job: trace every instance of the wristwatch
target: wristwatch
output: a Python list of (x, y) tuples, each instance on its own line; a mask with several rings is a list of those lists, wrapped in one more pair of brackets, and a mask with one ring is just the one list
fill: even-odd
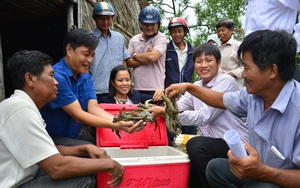
[(135, 59), (137, 54), (139, 53), (133, 53), (132, 58)]

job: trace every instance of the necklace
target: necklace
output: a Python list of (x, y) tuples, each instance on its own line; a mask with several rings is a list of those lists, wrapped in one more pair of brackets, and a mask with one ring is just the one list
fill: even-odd
[(116, 100), (117, 104), (126, 104), (128, 100), (128, 96), (127, 99), (120, 99), (119, 97), (115, 96), (114, 99)]

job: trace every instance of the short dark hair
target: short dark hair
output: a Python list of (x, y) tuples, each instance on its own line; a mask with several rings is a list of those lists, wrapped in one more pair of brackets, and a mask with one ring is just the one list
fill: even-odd
[(221, 59), (221, 54), (219, 48), (215, 45), (208, 43), (205, 43), (201, 44), (197, 47), (195, 49), (193, 53), (193, 60), (195, 63), (195, 59), (203, 54), (208, 55), (213, 55), (216, 59), (216, 60), (218, 64)]
[(258, 66), (259, 70), (264, 71), (268, 67), (272, 66), (273, 64), (277, 64), (279, 76), (285, 81), (287, 81), (293, 78), (295, 70), (297, 43), (293, 36), (285, 31), (281, 30), (277, 30), (273, 31), (269, 30), (260, 30), (252, 33), (245, 37), (238, 50), (238, 57), (241, 61), (242, 57), (242, 54), (247, 51), (251, 53), (254, 63)]
[[(128, 71), (130, 78), (131, 80), (132, 78), (132, 77), (130, 69), (126, 67), (123, 65), (118, 65), (116, 66), (111, 70), (109, 82), (109, 92), (108, 96), (111, 98), (113, 98), (116, 94), (116, 90), (114, 86), (113, 87), (113, 83), (116, 78), (116, 74), (120, 71)], [(129, 93), (128, 92), (129, 97), (131, 95), (133, 95), (132, 88), (131, 86), (131, 89)]]
[(99, 41), (96, 36), (92, 33), (90, 33), (85, 30), (80, 28), (75, 28), (77, 29), (70, 30), (65, 37), (63, 43), (63, 55), (66, 55), (66, 47), (69, 43), (74, 50), (78, 47), (83, 46), (90, 48), (90, 50), (92, 50), (96, 49), (97, 45), (98, 45)]
[(223, 26), (227, 28), (229, 30), (233, 30), (234, 28), (234, 23), (231, 19), (225, 18), (224, 19), (220, 19), (217, 23), (216, 25), (216, 29), (217, 29)]
[(24, 85), (25, 79), (24, 75), (26, 74), (24, 73), (30, 73), (38, 77), (42, 74), (46, 65), (50, 65), (53, 63), (53, 59), (48, 55), (39, 51), (33, 51), (23, 50), (17, 52), (8, 60), (7, 67), (10, 73), (11, 80), (13, 85), (14, 89), (21, 89)]

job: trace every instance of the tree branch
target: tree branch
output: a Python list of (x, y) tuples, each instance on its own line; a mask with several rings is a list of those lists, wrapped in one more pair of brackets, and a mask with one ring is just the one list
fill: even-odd
[(160, 4), (163, 5), (167, 6), (172, 9), (173, 9), (173, 7), (165, 3)]
[(166, 13), (173, 14), (174, 16), (174, 12), (166, 11), (164, 12)]

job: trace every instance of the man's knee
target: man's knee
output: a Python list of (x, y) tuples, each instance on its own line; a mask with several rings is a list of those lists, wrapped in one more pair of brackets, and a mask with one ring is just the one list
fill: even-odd
[[(85, 176), (74, 179), (74, 182), (75, 184), (71, 186), (77, 187), (80, 188), (78, 187), (94, 188), (95, 188), (96, 184), (96, 179), (94, 175), (88, 175), (90, 176)], [(76, 184), (75, 182), (76, 180)]]
[(206, 171), (206, 175), (207, 179), (213, 179), (217, 176), (219, 175), (221, 170), (225, 170), (227, 168), (224, 168), (225, 166), (228, 162), (228, 161), (229, 160), (220, 158), (217, 158), (210, 160), (207, 165)]
[(186, 147), (187, 151), (192, 151), (196, 150), (197, 146), (199, 142), (198, 141), (198, 137), (194, 137), (194, 138), (189, 139), (186, 144)]
[(96, 184), (96, 179), (94, 175), (89, 175), (91, 176), (86, 176), (86, 185), (89, 185), (88, 188), (95, 188)]
[(264, 182), (253, 180), (254, 181), (250, 181), (246, 183), (243, 187), (244, 188), (279, 188), (281, 187), (274, 184), (268, 182)]
[(195, 137), (190, 139), (186, 144), (187, 152), (190, 155), (195, 156), (198, 158), (202, 156), (203, 157), (208, 158), (206, 157), (211, 157), (213, 151), (210, 150), (211, 146), (212, 139), (208, 137), (198, 136), (200, 137)]

